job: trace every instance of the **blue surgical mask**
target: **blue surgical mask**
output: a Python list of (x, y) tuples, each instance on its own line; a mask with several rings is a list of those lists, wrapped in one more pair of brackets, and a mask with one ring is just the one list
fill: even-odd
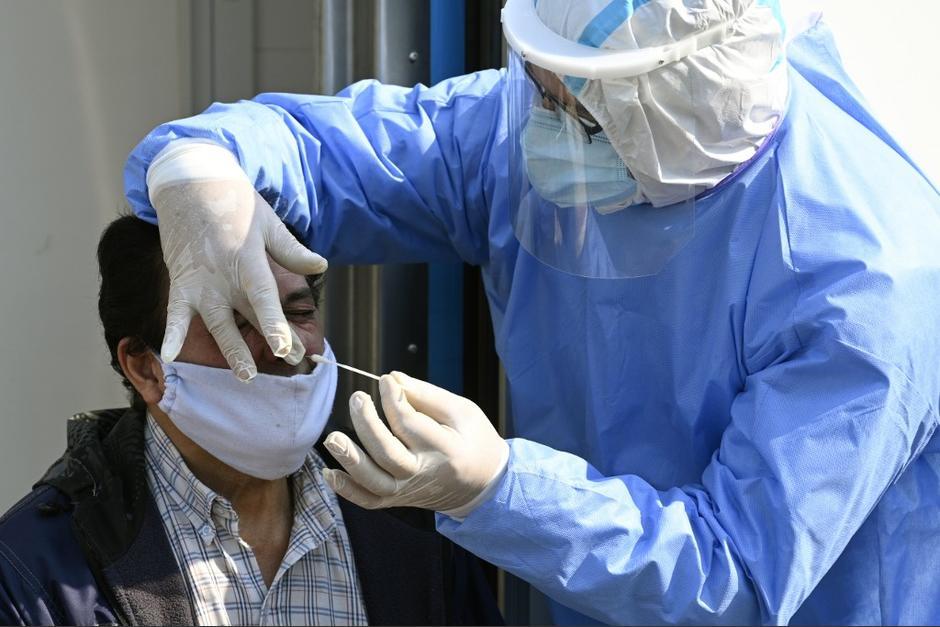
[(541, 197), (561, 207), (590, 206), (602, 213), (609, 213), (625, 207), (636, 194), (637, 184), (603, 132), (592, 137), (590, 143), (584, 134), (572, 124), (567, 124), (555, 112), (540, 108), (533, 108), (523, 132), (522, 145), (527, 176), (532, 186)]

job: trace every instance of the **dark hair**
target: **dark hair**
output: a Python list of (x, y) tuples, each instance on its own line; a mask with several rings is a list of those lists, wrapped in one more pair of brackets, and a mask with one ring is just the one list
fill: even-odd
[[(158, 227), (131, 215), (122, 215), (106, 227), (100, 239), (97, 250), (100, 278), (98, 309), (111, 359), (111, 367), (120, 375), (134, 408), (144, 410), (145, 403), (123, 372), (117, 357), (118, 343), (124, 338), (129, 338), (128, 353), (138, 354), (151, 350), (159, 354), (164, 335), (169, 288), (169, 276), (164, 262)], [(305, 276), (316, 306), (320, 307), (325, 274)], [(297, 239), (299, 234), (288, 225), (288, 229)]]
[(132, 405), (141, 410), (145, 403), (124, 374), (117, 357), (117, 347), (122, 338), (129, 338), (128, 353), (139, 354), (149, 350), (159, 352), (163, 339), (166, 317), (169, 281), (160, 243), (158, 227), (131, 215), (124, 215), (113, 221), (105, 228), (98, 245), (97, 254), (100, 276), (98, 309), (111, 359), (111, 367), (121, 376), (123, 385), (128, 389)]

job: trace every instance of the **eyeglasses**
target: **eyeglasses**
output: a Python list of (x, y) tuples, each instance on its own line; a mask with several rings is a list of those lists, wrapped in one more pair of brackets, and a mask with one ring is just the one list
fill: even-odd
[(603, 130), (599, 123), (579, 104), (575, 105), (565, 103), (553, 93), (544, 87), (534, 74), (531, 68), (531, 63), (525, 61), (524, 66), (524, 70), (529, 79), (531, 80), (543, 101), (547, 101), (573, 118), (582, 128), (590, 144), (592, 136), (599, 134)]

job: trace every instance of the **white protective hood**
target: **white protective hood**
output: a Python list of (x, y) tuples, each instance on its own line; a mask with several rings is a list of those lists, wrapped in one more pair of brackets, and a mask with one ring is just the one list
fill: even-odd
[(783, 114), (788, 94), (787, 72), (784, 58), (785, 26), (775, 0), (538, 0), (534, 10), (545, 26), (567, 40), (607, 50), (641, 50), (687, 40), (721, 23), (728, 25), (722, 40), (645, 74), (620, 78), (586, 79), (562, 75), (563, 80), (596, 119), (639, 185), (635, 201), (661, 206), (683, 201), (716, 185), (755, 153), (764, 139), (773, 131)]

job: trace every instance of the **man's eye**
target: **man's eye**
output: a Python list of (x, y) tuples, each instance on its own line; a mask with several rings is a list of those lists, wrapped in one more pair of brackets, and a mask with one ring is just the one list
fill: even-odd
[(292, 318), (311, 319), (315, 317), (317, 312), (317, 309), (302, 309), (300, 310), (293, 310), (285, 311), (285, 315)]

